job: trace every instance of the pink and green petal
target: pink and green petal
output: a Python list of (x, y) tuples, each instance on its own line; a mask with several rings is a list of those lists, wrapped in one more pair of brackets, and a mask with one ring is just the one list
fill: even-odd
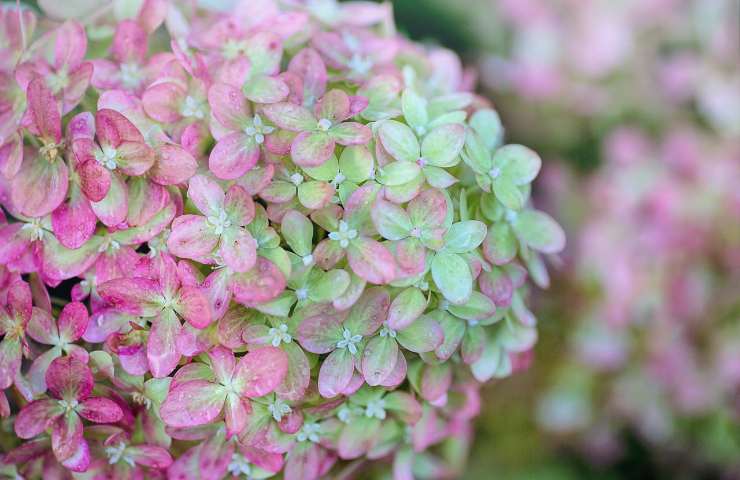
[(227, 394), (224, 387), (202, 380), (193, 380), (178, 385), (170, 390), (165, 400), (160, 407), (160, 415), (165, 423), (171, 427), (190, 427), (208, 424), (215, 420), (222, 411)]

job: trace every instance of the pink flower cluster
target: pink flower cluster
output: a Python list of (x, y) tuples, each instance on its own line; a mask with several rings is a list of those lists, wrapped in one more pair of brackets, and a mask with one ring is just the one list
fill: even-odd
[(526, 306), (529, 276), (541, 287), (549, 284), (544, 258), (564, 248), (564, 233), (552, 218), (530, 206), (530, 185), (542, 167), (538, 155), (521, 145), (502, 145), (503, 130), (497, 113), (483, 99), (469, 92), (473, 78), (451, 51), (414, 44), (396, 34), (388, 5), (294, 0), (90, 2), (38, 2), (48, 15), (40, 20), (30, 9), (2, 5), (0, 15), (0, 202), (0, 339), (0, 415), (10, 418), (16, 437), (0, 461), (0, 473), (28, 478), (158, 478), (187, 479), (256, 478), (317, 479), (333, 471), (342, 476), (362, 465), (391, 466), (395, 479), (411, 479), (420, 469), (428, 479), (455, 476), (478, 408), (479, 383), (521, 369), (536, 338), (536, 319)]

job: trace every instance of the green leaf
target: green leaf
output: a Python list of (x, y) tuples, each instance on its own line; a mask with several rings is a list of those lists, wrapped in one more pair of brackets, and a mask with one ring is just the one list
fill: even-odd
[(313, 224), (306, 216), (295, 210), (289, 210), (283, 217), (281, 224), (281, 232), (283, 237), (294, 253), (302, 257), (311, 254), (312, 250), (313, 228)]
[(417, 319), (424, 311), (427, 305), (427, 301), (421, 290), (415, 287), (410, 287), (400, 292), (392, 302), (389, 310), (387, 322), (390, 327), (396, 330), (405, 328)]
[(459, 155), (465, 143), (465, 127), (459, 124), (448, 124), (436, 128), (427, 135), (422, 141), (421, 150), (422, 157), (432, 166), (447, 168), (451, 167), (459, 163)]
[(396, 340), (388, 336), (377, 336), (372, 338), (365, 347), (362, 358), (362, 373), (368, 385), (373, 386), (380, 385), (393, 371), (396, 365), (398, 352), (398, 345)]
[(492, 187), (497, 199), (506, 207), (513, 210), (519, 210), (524, 206), (525, 198), (520, 189), (506, 177), (499, 177), (493, 181)]
[(491, 109), (480, 109), (473, 114), (469, 123), (472, 128), (480, 138), (486, 149), (491, 150), (497, 147), (503, 136), (503, 129), (500, 117), (496, 111)]
[(483, 253), (486, 259), (496, 265), (503, 265), (509, 263), (516, 256), (518, 244), (512, 228), (506, 222), (496, 222), (488, 228), (488, 232), (482, 246)]
[(407, 327), (397, 332), (397, 341), (406, 349), (416, 353), (420, 353), (433, 351), (441, 345), (444, 340), (444, 332), (441, 326), (434, 320), (431, 317), (422, 315)]
[(464, 304), (469, 298), (472, 291), (472, 275), (468, 265), (458, 254), (440, 252), (433, 258), (431, 266), (432, 276), (435, 283), (445, 298), (450, 302), (454, 304)]
[(473, 291), (469, 299), (465, 304), (459, 305), (450, 305), (449, 309), (450, 313), (462, 319), (478, 321), (492, 316), (496, 310), (496, 306), (488, 297), (477, 291)]
[(521, 240), (524, 243), (533, 249), (545, 253), (556, 253), (562, 250), (565, 246), (565, 234), (562, 228), (550, 216), (543, 212), (529, 209), (519, 213), (511, 224), (514, 231)]
[(417, 163), (405, 161), (397, 161), (386, 165), (379, 169), (375, 179), (383, 185), (394, 186), (401, 185), (411, 181), (419, 175), (421, 171), (421, 167)]
[(350, 284), (350, 275), (344, 270), (337, 269), (326, 272), (315, 270), (316, 276), (312, 275), (309, 283), (308, 292), (309, 298), (316, 303), (330, 302), (339, 297), (346, 291)]
[(408, 237), (412, 228), (411, 221), (407, 212), (399, 206), (393, 203), (382, 200), (377, 200), (374, 208), (371, 213), (373, 224), (383, 238), (390, 240), (400, 240)]
[(453, 253), (465, 253), (476, 249), (483, 241), (486, 236), (487, 231), (486, 226), (483, 222), (472, 220), (454, 223), (445, 235), (444, 239), (445, 243), (444, 247), (445, 251)]
[(407, 123), (418, 132), (423, 131), (428, 122), (427, 105), (427, 101), (412, 89), (407, 87), (403, 92), (401, 97), (403, 115)]
[(346, 147), (342, 152), (339, 159), (339, 168), (344, 176), (351, 182), (359, 184), (369, 179), (373, 171), (374, 165), (374, 160), (372, 155), (365, 145), (355, 145)]
[(535, 152), (524, 146), (516, 144), (510, 144), (497, 149), (493, 156), (493, 168), (498, 169), (502, 177), (516, 185), (524, 185), (532, 182), (538, 174), (541, 167), (541, 159)]
[(393, 120), (383, 121), (378, 131), (378, 134), (381, 144), (390, 155), (397, 160), (401, 161), (414, 162), (420, 157), (420, 148), (419, 143), (415, 135), (408, 126), (399, 122)]

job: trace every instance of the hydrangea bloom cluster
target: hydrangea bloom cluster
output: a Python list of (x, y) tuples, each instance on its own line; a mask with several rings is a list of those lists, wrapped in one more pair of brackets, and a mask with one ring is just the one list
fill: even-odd
[(536, 338), (536, 319), (526, 306), (529, 278), (542, 287), (549, 282), (543, 258), (564, 248), (564, 232), (549, 216), (530, 205), (530, 186), (542, 166), (538, 155), (522, 145), (504, 145), (500, 118), (486, 101), (469, 92), (473, 79), (451, 51), (417, 45), (396, 35), (389, 6), (362, 2), (245, 0), (236, 2), (146, 0), (103, 2), (39, 2), (48, 16), (38, 21), (32, 10), (3, 5), (0, 49), (0, 201), (5, 212), (0, 227), (0, 413), (16, 437), (3, 439), (2, 473), (27, 478), (167, 478), (180, 479), (262, 478), (311, 479), (385, 464), (397, 479), (449, 477), (457, 470), (479, 405), (478, 384), (521, 368)]

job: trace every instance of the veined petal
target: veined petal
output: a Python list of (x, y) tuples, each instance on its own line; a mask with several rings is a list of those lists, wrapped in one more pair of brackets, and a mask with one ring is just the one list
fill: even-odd
[(167, 240), (167, 246), (170, 252), (174, 255), (183, 258), (189, 258), (197, 260), (209, 256), (214, 250), (218, 244), (219, 240), (219, 236), (213, 233), (213, 229), (208, 223), (207, 218), (199, 215), (183, 215), (176, 218), (172, 224), (172, 231)]
[(347, 386), (350, 383), (354, 369), (354, 359), (348, 349), (337, 349), (330, 354), (322, 363), (319, 373), (318, 382), (319, 393), (326, 398), (332, 398), (340, 394)]
[(63, 411), (57, 401), (49, 399), (34, 400), (20, 410), (14, 424), (15, 433), (22, 439), (30, 439), (44, 432), (49, 426)]
[(49, 392), (56, 398), (70, 400), (82, 400), (88, 397), (92, 391), (94, 383), (92, 373), (87, 365), (77, 358), (73, 356), (55, 358), (49, 366), (46, 375), (46, 382)]
[(107, 398), (101, 397), (92, 397), (81, 402), (77, 410), (80, 416), (85, 419), (97, 423), (114, 423), (120, 420), (123, 416), (123, 412), (117, 403)]
[(145, 278), (137, 278), (121, 278), (108, 281), (98, 286), (97, 290), (99, 295), (110, 305), (118, 310), (132, 314), (147, 317), (155, 316), (161, 309), (161, 291), (159, 282)]
[(209, 158), (209, 168), (216, 177), (223, 179), (235, 179), (240, 177), (253, 168), (259, 159), (260, 151), (259, 146), (249, 137), (242, 132), (234, 132), (219, 140), (211, 152)]
[(239, 360), (234, 375), (234, 383), (244, 397), (260, 397), (275, 390), (283, 381), (287, 373), (288, 367), (288, 356), (280, 349), (272, 346), (259, 348), (250, 352)]
[(335, 146), (335, 141), (327, 132), (302, 132), (296, 137), (291, 145), (291, 158), (295, 164), (304, 167), (314, 167), (319, 166), (326, 162), (334, 152)]
[(218, 416), (222, 409), (226, 398), (226, 391), (222, 386), (203, 380), (193, 380), (178, 385), (170, 391), (160, 408), (160, 414), (164, 422), (170, 427), (190, 427), (209, 424)]

